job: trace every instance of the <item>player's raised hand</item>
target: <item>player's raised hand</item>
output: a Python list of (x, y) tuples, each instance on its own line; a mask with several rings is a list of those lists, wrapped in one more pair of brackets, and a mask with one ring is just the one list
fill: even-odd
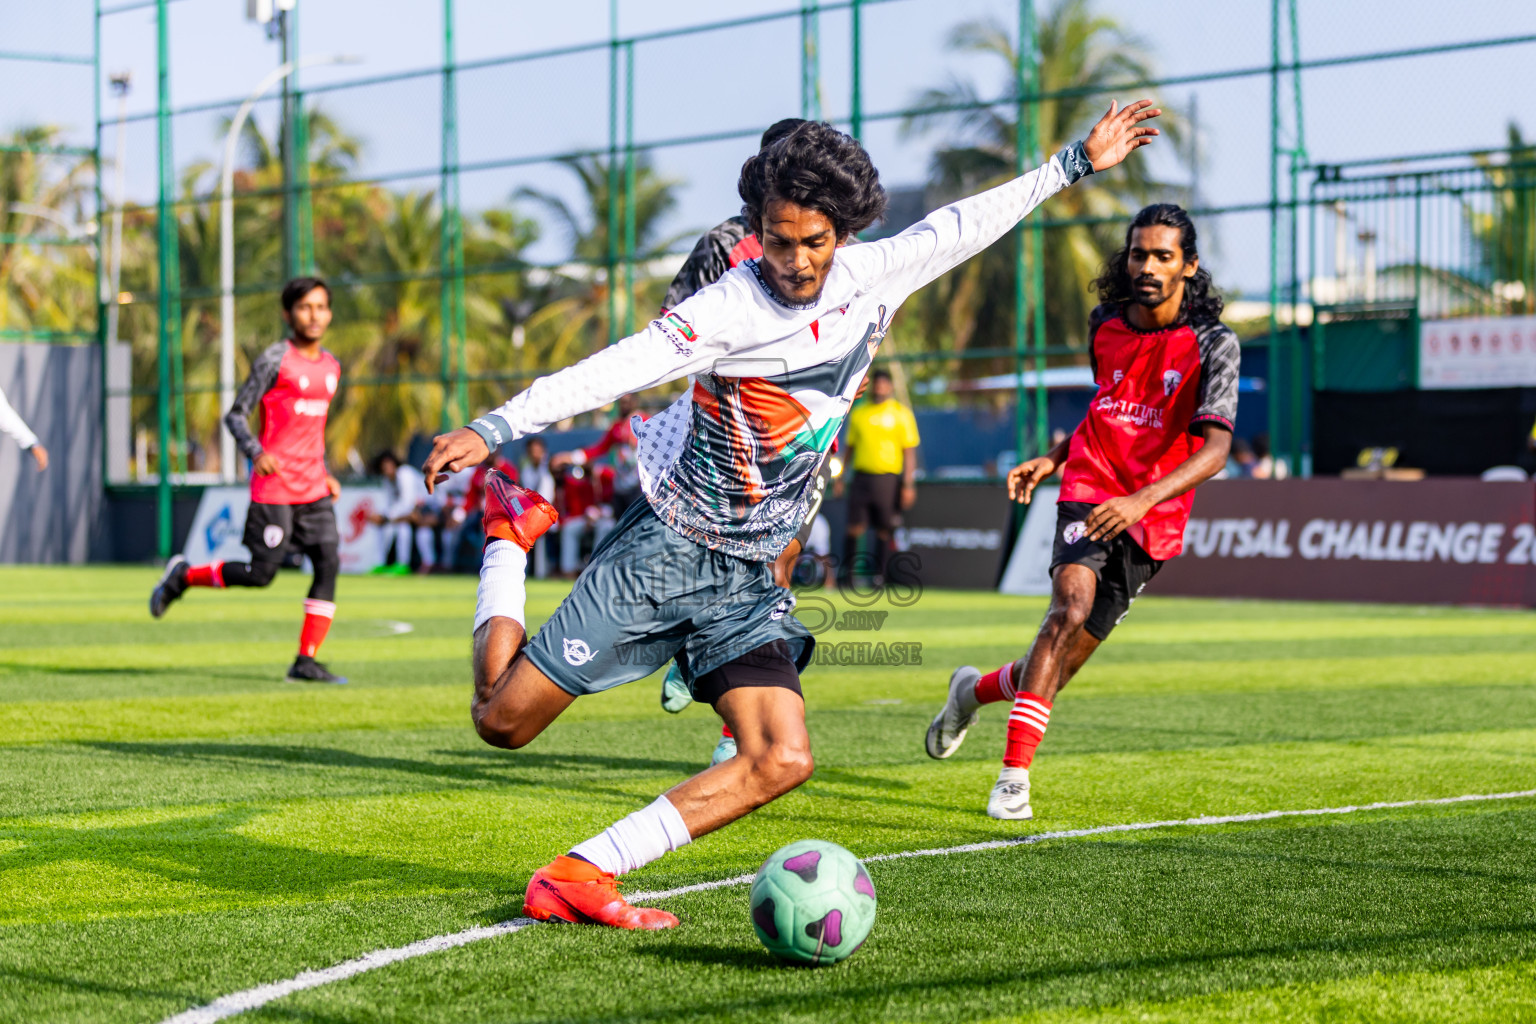
[(1007, 476), (1008, 493), (1010, 500), (1026, 504), (1030, 502), (1034, 488), (1055, 472), (1056, 465), (1049, 457), (1038, 457), (1014, 467)]
[(432, 450), (423, 467), (423, 473), (429, 494), (433, 492), (436, 484), (446, 480), (449, 474), (483, 462), (491, 452), (479, 434), (467, 427), (462, 427), (448, 433), (439, 435), (434, 438)]
[(1153, 107), (1151, 99), (1141, 99), (1121, 109), (1113, 99), (1108, 110), (1083, 141), (1084, 150), (1095, 172), (1106, 170), (1121, 162), (1134, 150), (1151, 142), (1161, 131), (1143, 123), (1162, 114), (1162, 109)]

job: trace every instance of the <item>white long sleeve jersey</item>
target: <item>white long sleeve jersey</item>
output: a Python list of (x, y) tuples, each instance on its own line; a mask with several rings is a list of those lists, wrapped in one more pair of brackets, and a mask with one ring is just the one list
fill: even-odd
[(746, 261), (630, 337), (563, 370), (541, 378), (504, 405), (469, 424), (492, 448), (633, 393), (689, 375), (694, 386), (661, 414), (633, 425), (638, 439), (641, 484), (654, 512), (676, 532), (706, 547), (748, 560), (772, 560), (782, 551), (803, 521), (817, 466), (836, 435), (897, 308), (911, 293), (989, 246), (1047, 198), (1092, 170), (1080, 143), (1066, 147), (1043, 166), (1008, 183), (943, 208), (893, 237), (838, 249), (819, 299), (802, 306), (783, 301), (767, 284), (756, 261)]
[(10, 437), (23, 449), (29, 449), (38, 444), (38, 438), (11, 405), (4, 394), (0, 391), (0, 432)]

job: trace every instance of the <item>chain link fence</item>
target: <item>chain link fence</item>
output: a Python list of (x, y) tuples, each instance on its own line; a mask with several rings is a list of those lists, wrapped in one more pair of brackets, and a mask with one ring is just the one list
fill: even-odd
[[(334, 465), (359, 471), (373, 452), (458, 423), (647, 322), (696, 234), (737, 211), (736, 172), (765, 126), (786, 115), (827, 118), (865, 142), (892, 197), (890, 216), (869, 237), (900, 230), (930, 209), (1032, 166), (1084, 132), (1110, 102), (1152, 94), (1166, 110), (1164, 139), (1135, 162), (1055, 197), (1017, 232), (909, 300), (882, 350), (908, 400), (970, 442), (964, 472), (995, 473), (1076, 421), (1092, 392), (1084, 350), (1092, 280), (1140, 204), (1174, 200), (1194, 210), (1203, 252), (1246, 347), (1241, 433), (1267, 432), (1296, 472), (1309, 465), (1308, 394), (1324, 380), (1318, 323), (1397, 305), (1426, 316), (1531, 310), (1536, 290), (1533, 153), (1487, 87), (1518, 96), (1536, 51), (1536, 10), (1492, 1), (1465, 4), (1450, 40), (1444, 20), (1376, 0), (1341, 7), (1297, 0), (1248, 5), (1192, 0), (1175, 17), (1118, 0), (870, 0), (743, 7), (741, 16), (687, 25), (691, 13), (583, 0), (537, 15), (488, 0), (426, 3), (305, 0), (264, 28), (235, 0), (59, 0), (47, 10), (7, 11), (0, 85), (23, 97), (0, 155), (9, 171), (0, 252), (9, 264), (0, 338), (103, 345), (107, 482), (160, 488), (164, 547), (173, 486), (243, 478), (219, 428), (232, 383), (224, 331), (232, 325), (234, 381), (282, 330), (276, 294), (288, 276), (319, 271), (335, 288), (335, 322), (326, 342), (346, 368), (327, 434)], [(221, 266), (221, 172), (231, 151), (232, 281)]]

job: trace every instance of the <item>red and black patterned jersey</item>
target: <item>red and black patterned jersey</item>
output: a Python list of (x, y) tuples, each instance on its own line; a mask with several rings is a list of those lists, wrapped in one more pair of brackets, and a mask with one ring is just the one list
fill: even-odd
[[(327, 495), (324, 436), (330, 401), (340, 381), (340, 362), (328, 351), (321, 348), (317, 359), (306, 358), (288, 339), (269, 346), (253, 363), (250, 375), (236, 394), (235, 400), (224, 421), (245, 457), (253, 460), (271, 453), (280, 463), (280, 471), (266, 476), (251, 474), (252, 502), (267, 504), (307, 504)], [(252, 435), (247, 420), (259, 403), (263, 415), (260, 441)]]
[(728, 219), (713, 228), (701, 237), (668, 288), (662, 304), (663, 312), (672, 309), (704, 287), (714, 283), (730, 269), (747, 260), (761, 257), (763, 252), (759, 239), (751, 230), (744, 217), (738, 216)]
[[(1200, 424), (1215, 423), (1232, 430), (1236, 415), (1240, 354), (1237, 336), (1220, 321), (1196, 325), (1180, 323), (1158, 331), (1140, 331), (1130, 325), (1119, 308), (1100, 306), (1091, 317), (1091, 361), (1098, 392), (1070, 444), (1058, 500), (1098, 503), (1131, 494), (1163, 477), (1194, 454), (1205, 442), (1196, 434)], [(1183, 532), (1193, 503), (1193, 490), (1157, 505), (1128, 533), (1153, 558), (1164, 561), (1181, 553)]]

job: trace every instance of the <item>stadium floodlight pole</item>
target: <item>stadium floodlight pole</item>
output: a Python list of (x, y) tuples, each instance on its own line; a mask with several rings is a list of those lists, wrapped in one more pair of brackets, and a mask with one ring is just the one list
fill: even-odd
[[(220, 325), (220, 409), (229, 409), (234, 398), (234, 253), (232, 192), (235, 150), (240, 133), (254, 106), (272, 87), (302, 67), (360, 63), (360, 58), (348, 55), (328, 55), (301, 59), (283, 64), (264, 77), (237, 110), (226, 135), (220, 181)], [(220, 431), (221, 477), (226, 484), (235, 482), (235, 439), (226, 431)]]

